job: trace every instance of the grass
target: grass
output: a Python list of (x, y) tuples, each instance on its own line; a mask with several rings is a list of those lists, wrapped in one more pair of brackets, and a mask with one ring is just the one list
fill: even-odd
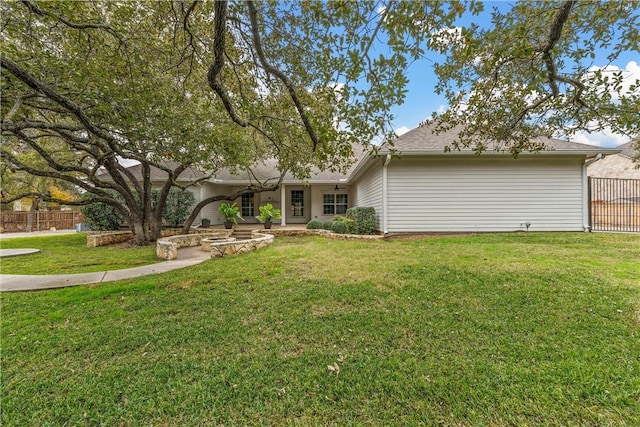
[(123, 249), (125, 245), (117, 244), (93, 248), (86, 248), (86, 235), (81, 233), (56, 236), (47, 236), (4, 239), (0, 241), (0, 245), (3, 249), (22, 248), (30, 248), (41, 249), (40, 253), (22, 257), (1, 258), (0, 263), (0, 271), (4, 274), (32, 274), (36, 275), (51, 274), (67, 274), (104, 271), (129, 268), (156, 263), (160, 261), (155, 254), (155, 246), (137, 247)]
[(244, 255), (211, 261), (183, 270), (114, 283), (57, 290), (2, 295), (2, 426), (80, 425), (520, 425), (640, 425), (640, 237), (627, 235), (523, 233), (388, 241), (337, 241), (318, 238), (278, 238), (272, 246)]

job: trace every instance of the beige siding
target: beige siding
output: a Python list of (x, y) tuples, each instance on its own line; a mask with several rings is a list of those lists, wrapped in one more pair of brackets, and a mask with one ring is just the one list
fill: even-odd
[(382, 197), (383, 192), (382, 189), (382, 160), (376, 160), (373, 165), (356, 183), (356, 196), (354, 206), (363, 207), (374, 207), (376, 214), (376, 223), (378, 231), (382, 229), (383, 202)]
[(454, 160), (422, 159), (393, 159), (388, 168), (388, 222), (389, 232), (490, 231), (504, 231), (525, 230), (525, 222), (531, 222), (530, 231), (583, 231), (583, 184), (581, 159), (494, 159), (468, 158)]

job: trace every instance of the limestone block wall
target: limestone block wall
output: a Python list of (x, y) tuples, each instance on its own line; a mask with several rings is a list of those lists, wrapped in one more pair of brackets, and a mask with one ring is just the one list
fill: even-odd
[[(133, 238), (133, 234), (131, 231), (124, 230), (120, 231), (93, 231), (87, 232), (87, 247), (91, 248), (101, 246), (125, 242)], [(161, 234), (162, 238), (181, 234), (181, 229), (177, 228), (173, 228), (169, 229), (164, 229)], [(192, 229), (191, 233), (195, 234), (204, 233), (211, 233), (211, 231), (206, 229)]]
[(219, 258), (224, 256), (244, 253), (267, 246), (273, 242), (274, 236), (270, 234), (264, 234), (253, 232), (252, 235), (252, 239), (244, 240), (238, 240), (227, 242), (215, 242), (211, 244), (211, 258)]
[(158, 240), (156, 244), (156, 255), (161, 259), (169, 260), (177, 258), (177, 252), (179, 248), (196, 246), (200, 246), (203, 240), (212, 240), (217, 239), (228, 240), (232, 230), (222, 230), (220, 231), (207, 233), (203, 232), (185, 235), (179, 235), (169, 236)]

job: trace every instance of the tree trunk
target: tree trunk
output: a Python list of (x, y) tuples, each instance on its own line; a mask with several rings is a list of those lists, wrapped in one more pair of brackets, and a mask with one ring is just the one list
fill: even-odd
[(144, 246), (149, 244), (151, 240), (150, 237), (150, 233), (147, 227), (137, 221), (132, 221), (131, 226), (133, 233), (135, 243), (140, 246)]
[(161, 218), (159, 222), (155, 216), (151, 216), (150, 220), (150, 224), (151, 228), (150, 235), (151, 241), (157, 241), (160, 237), (161, 239), (162, 227), (162, 220)]
[(32, 232), (33, 230), (34, 217), (39, 209), (39, 205), (40, 199), (36, 198), (35, 198), (32, 203), (29, 211), (27, 215), (27, 220), (26, 231), (28, 232)]

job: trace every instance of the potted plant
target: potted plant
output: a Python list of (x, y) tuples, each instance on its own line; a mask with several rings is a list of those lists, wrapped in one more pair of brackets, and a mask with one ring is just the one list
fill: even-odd
[(278, 209), (274, 209), (272, 203), (268, 203), (265, 205), (259, 207), (260, 215), (255, 217), (258, 221), (264, 224), (264, 229), (270, 229), (272, 225), (272, 219), (281, 219), (281, 211)]
[(237, 219), (244, 220), (240, 214), (240, 209), (235, 202), (231, 204), (226, 203), (222, 203), (218, 210), (224, 218), (224, 224), (226, 229), (230, 229), (234, 227), (232, 225), (237, 224)]
[(210, 227), (210, 225), (211, 223), (209, 218), (202, 218), (201, 221), (201, 227)]

